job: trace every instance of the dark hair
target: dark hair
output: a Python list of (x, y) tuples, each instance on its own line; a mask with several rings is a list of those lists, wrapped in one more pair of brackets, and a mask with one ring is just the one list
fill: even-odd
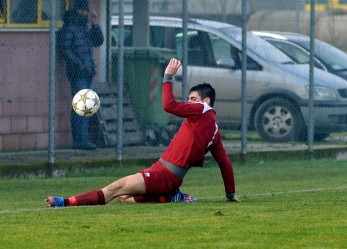
[(191, 88), (189, 93), (193, 92), (194, 91), (198, 92), (198, 93), (202, 100), (209, 96), (210, 100), (210, 106), (213, 107), (215, 100), (215, 89), (208, 83), (204, 83), (206, 82), (199, 84)]
[(89, 12), (89, 4), (88, 0), (75, 0), (75, 3), (74, 8), (77, 10), (81, 9), (84, 10), (88, 10)]

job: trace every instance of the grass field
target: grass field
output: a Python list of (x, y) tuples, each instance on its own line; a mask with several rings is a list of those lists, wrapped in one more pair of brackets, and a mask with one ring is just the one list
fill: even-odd
[(261, 161), (254, 159), (244, 164), (234, 163), (238, 197), (242, 202), (238, 204), (223, 202), (223, 186), (218, 167), (210, 160), (204, 169), (194, 168), (187, 175), (182, 189), (198, 198), (197, 204), (170, 203), (164, 204), (122, 204), (113, 202), (105, 206), (56, 208), (48, 209), (44, 207), (44, 198), (48, 195), (62, 195), (66, 197), (75, 194), (102, 187), (120, 176), (135, 172), (144, 166), (126, 165), (101, 169), (92, 173), (84, 172), (66, 177), (47, 179), (0, 179), (0, 248), (161, 248), (207, 248), (346, 248), (347, 242), (347, 162), (329, 159), (309, 160)]

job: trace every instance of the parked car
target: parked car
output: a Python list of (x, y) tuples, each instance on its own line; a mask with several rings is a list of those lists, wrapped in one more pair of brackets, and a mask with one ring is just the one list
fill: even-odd
[[(277, 142), (297, 140), (305, 138), (307, 134), (307, 126), (309, 118), (309, 66), (304, 64), (297, 64), (285, 54), (263, 39), (247, 31), (247, 120), (250, 128), (255, 128), (263, 140)], [(241, 127), (241, 100), (242, 30), (238, 27), (225, 23), (196, 19), (189, 19), (188, 26), (188, 79), (189, 87), (202, 82), (210, 82), (216, 90), (217, 98), (214, 106), (220, 125), (228, 127)], [(347, 82), (342, 79), (322, 70), (317, 69), (315, 73), (314, 105), (315, 109), (315, 139), (321, 139), (326, 137), (332, 132), (347, 131)], [(182, 19), (178, 18), (158, 17), (150, 17), (150, 46), (175, 50), (177, 58), (182, 58)], [(124, 20), (125, 30), (124, 46), (132, 46), (132, 17), (126, 16)], [(182, 95), (182, 68), (174, 78), (174, 96), (179, 99), (185, 99)], [(118, 43), (118, 17), (112, 17), (112, 31), (114, 44)], [(176, 120), (171, 116), (172, 121)]]
[[(295, 61), (298, 63), (309, 63), (310, 53), (310, 37), (302, 34), (286, 32), (275, 32), (253, 31), (253, 35), (254, 34), (261, 37), (275, 46), (285, 53)], [(338, 76), (346, 80), (347, 80), (347, 54), (339, 49), (325, 42), (315, 38), (315, 66)]]

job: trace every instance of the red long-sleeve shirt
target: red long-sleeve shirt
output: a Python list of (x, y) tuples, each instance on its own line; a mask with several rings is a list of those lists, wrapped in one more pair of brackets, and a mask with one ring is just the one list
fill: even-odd
[(216, 121), (216, 111), (206, 103), (198, 102), (177, 102), (174, 97), (172, 91), (172, 84), (168, 82), (162, 85), (162, 99), (163, 109), (167, 112), (180, 117), (186, 118), (177, 133), (173, 138), (161, 157), (164, 160), (178, 166), (185, 168), (189, 168), (193, 166), (202, 166), (204, 161), (204, 157), (207, 152), (210, 151), (220, 168), (226, 192), (235, 192), (235, 188), (234, 175), (232, 165), (223, 145), (221, 137)]

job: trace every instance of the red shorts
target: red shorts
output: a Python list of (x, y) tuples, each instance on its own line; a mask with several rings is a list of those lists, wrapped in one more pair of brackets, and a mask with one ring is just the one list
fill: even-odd
[(146, 187), (146, 194), (165, 194), (174, 192), (177, 189), (181, 186), (183, 180), (176, 176), (172, 173), (159, 161), (155, 162), (150, 168), (142, 169), (144, 170), (139, 171), (143, 175)]

